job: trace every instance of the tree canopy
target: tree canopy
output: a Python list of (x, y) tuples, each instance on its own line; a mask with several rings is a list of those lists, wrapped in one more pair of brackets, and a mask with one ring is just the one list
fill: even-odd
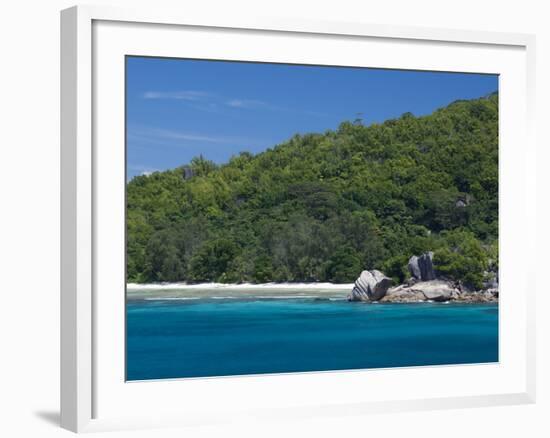
[(296, 135), (285, 142), (256, 155), (244, 151), (220, 166), (200, 156), (171, 170), (135, 177), (127, 183), (127, 279), (133, 282), (183, 281), (191, 282), (214, 281), (222, 282), (317, 281), (350, 282), (356, 279), (361, 270), (377, 268), (401, 282), (406, 277), (406, 262), (411, 255), (433, 250), (435, 267), (444, 275), (479, 286), (490, 263), (494, 266), (498, 235), (498, 93), (478, 99), (455, 102), (422, 118), (407, 113), (399, 118), (368, 126), (354, 122), (344, 122), (334, 131)]

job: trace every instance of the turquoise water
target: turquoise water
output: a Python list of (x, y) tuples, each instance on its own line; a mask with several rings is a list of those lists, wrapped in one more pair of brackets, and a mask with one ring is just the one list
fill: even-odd
[(498, 362), (498, 304), (446, 304), (430, 303), (408, 304), (368, 304), (308, 298), (304, 299), (261, 299), (225, 300), (205, 299), (158, 301), (127, 301), (127, 379), (132, 380), (334, 370), (431, 365)]

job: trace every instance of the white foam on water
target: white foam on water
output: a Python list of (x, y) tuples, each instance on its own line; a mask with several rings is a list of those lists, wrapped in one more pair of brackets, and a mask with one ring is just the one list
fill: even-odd
[(201, 298), (199, 297), (164, 297), (160, 296), (158, 297), (145, 297), (142, 299), (149, 301), (165, 300), (170, 301), (190, 300), (197, 300)]
[(326, 296), (322, 294), (316, 295), (305, 295), (297, 294), (297, 295), (285, 293), (280, 295), (264, 295), (246, 294), (235, 296), (230, 295), (224, 296), (213, 296), (206, 294), (202, 295), (184, 296), (173, 296), (158, 294), (153, 295), (155, 296), (130, 296), (129, 299), (142, 299), (148, 301), (177, 301), (200, 300), (293, 300), (308, 299), (334, 301), (347, 301), (347, 296)]
[(298, 299), (319, 298), (319, 296), (317, 295), (279, 295), (275, 296), (255, 295), (257, 296), (253, 296), (250, 298), (267, 299)]

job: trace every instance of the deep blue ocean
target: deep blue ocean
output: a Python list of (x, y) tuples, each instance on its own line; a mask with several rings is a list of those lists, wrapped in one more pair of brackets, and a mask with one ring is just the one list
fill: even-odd
[(291, 299), (263, 299), (136, 300), (127, 302), (127, 380), (132, 380), (334, 370), (451, 364), (498, 362), (498, 304), (446, 304), (440, 303), (398, 304), (369, 304), (309, 298)]

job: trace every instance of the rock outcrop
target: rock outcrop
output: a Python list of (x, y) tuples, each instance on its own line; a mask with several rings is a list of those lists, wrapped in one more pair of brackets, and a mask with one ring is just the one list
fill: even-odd
[(482, 290), (470, 292), (464, 292), (460, 294), (456, 301), (466, 303), (491, 303), (498, 302), (499, 293), (497, 289), (489, 289), (487, 290)]
[(436, 280), (428, 281), (417, 283), (412, 287), (422, 292), (426, 299), (432, 301), (446, 301), (457, 298), (460, 292), (452, 283), (446, 281)]
[(396, 287), (389, 289), (384, 297), (380, 300), (381, 302), (398, 303), (407, 303), (422, 302), (426, 300), (425, 295), (420, 291), (412, 288), (405, 284), (403, 284)]
[(498, 289), (493, 289), (474, 291), (462, 290), (453, 282), (441, 280), (433, 280), (424, 282), (420, 281), (413, 284), (403, 284), (389, 289), (380, 302), (399, 303), (426, 302), (426, 301), (441, 302), (452, 301), (462, 303), (477, 303), (498, 302)]
[(486, 289), (498, 289), (498, 272), (486, 272), (488, 271), (484, 272), (485, 280), (483, 283), (483, 288)]
[(381, 272), (377, 270), (368, 271), (364, 270), (356, 281), (353, 289), (351, 293), (348, 297), (348, 300), (353, 301), (377, 301), (383, 298), (392, 282), (391, 278), (387, 277)]
[(427, 252), (417, 256), (413, 256), (409, 259), (408, 268), (412, 276), (406, 283), (390, 288), (392, 280), (381, 272), (376, 270), (369, 271), (365, 270), (356, 281), (352, 290), (348, 297), (349, 301), (358, 301), (371, 302), (375, 301), (393, 303), (436, 302), (443, 302), (452, 301), (466, 303), (475, 303), (498, 302), (499, 297), (497, 272), (486, 272), (482, 290), (472, 290), (459, 281), (452, 281), (447, 278), (436, 279), (435, 270), (433, 264), (433, 252)]
[(446, 281), (438, 280), (431, 280), (418, 282), (411, 285), (404, 284), (396, 287), (389, 290), (382, 301), (391, 302), (408, 302), (431, 301), (446, 301), (459, 298), (460, 290), (451, 283)]
[(419, 256), (412, 256), (409, 260), (408, 264), (408, 268), (412, 276), (418, 280), (423, 281), (430, 281), (436, 279), (435, 271), (433, 265), (433, 252), (429, 251)]
[(191, 179), (194, 175), (195, 177), (195, 171), (189, 166), (184, 166), (183, 169), (183, 179), (186, 180)]

